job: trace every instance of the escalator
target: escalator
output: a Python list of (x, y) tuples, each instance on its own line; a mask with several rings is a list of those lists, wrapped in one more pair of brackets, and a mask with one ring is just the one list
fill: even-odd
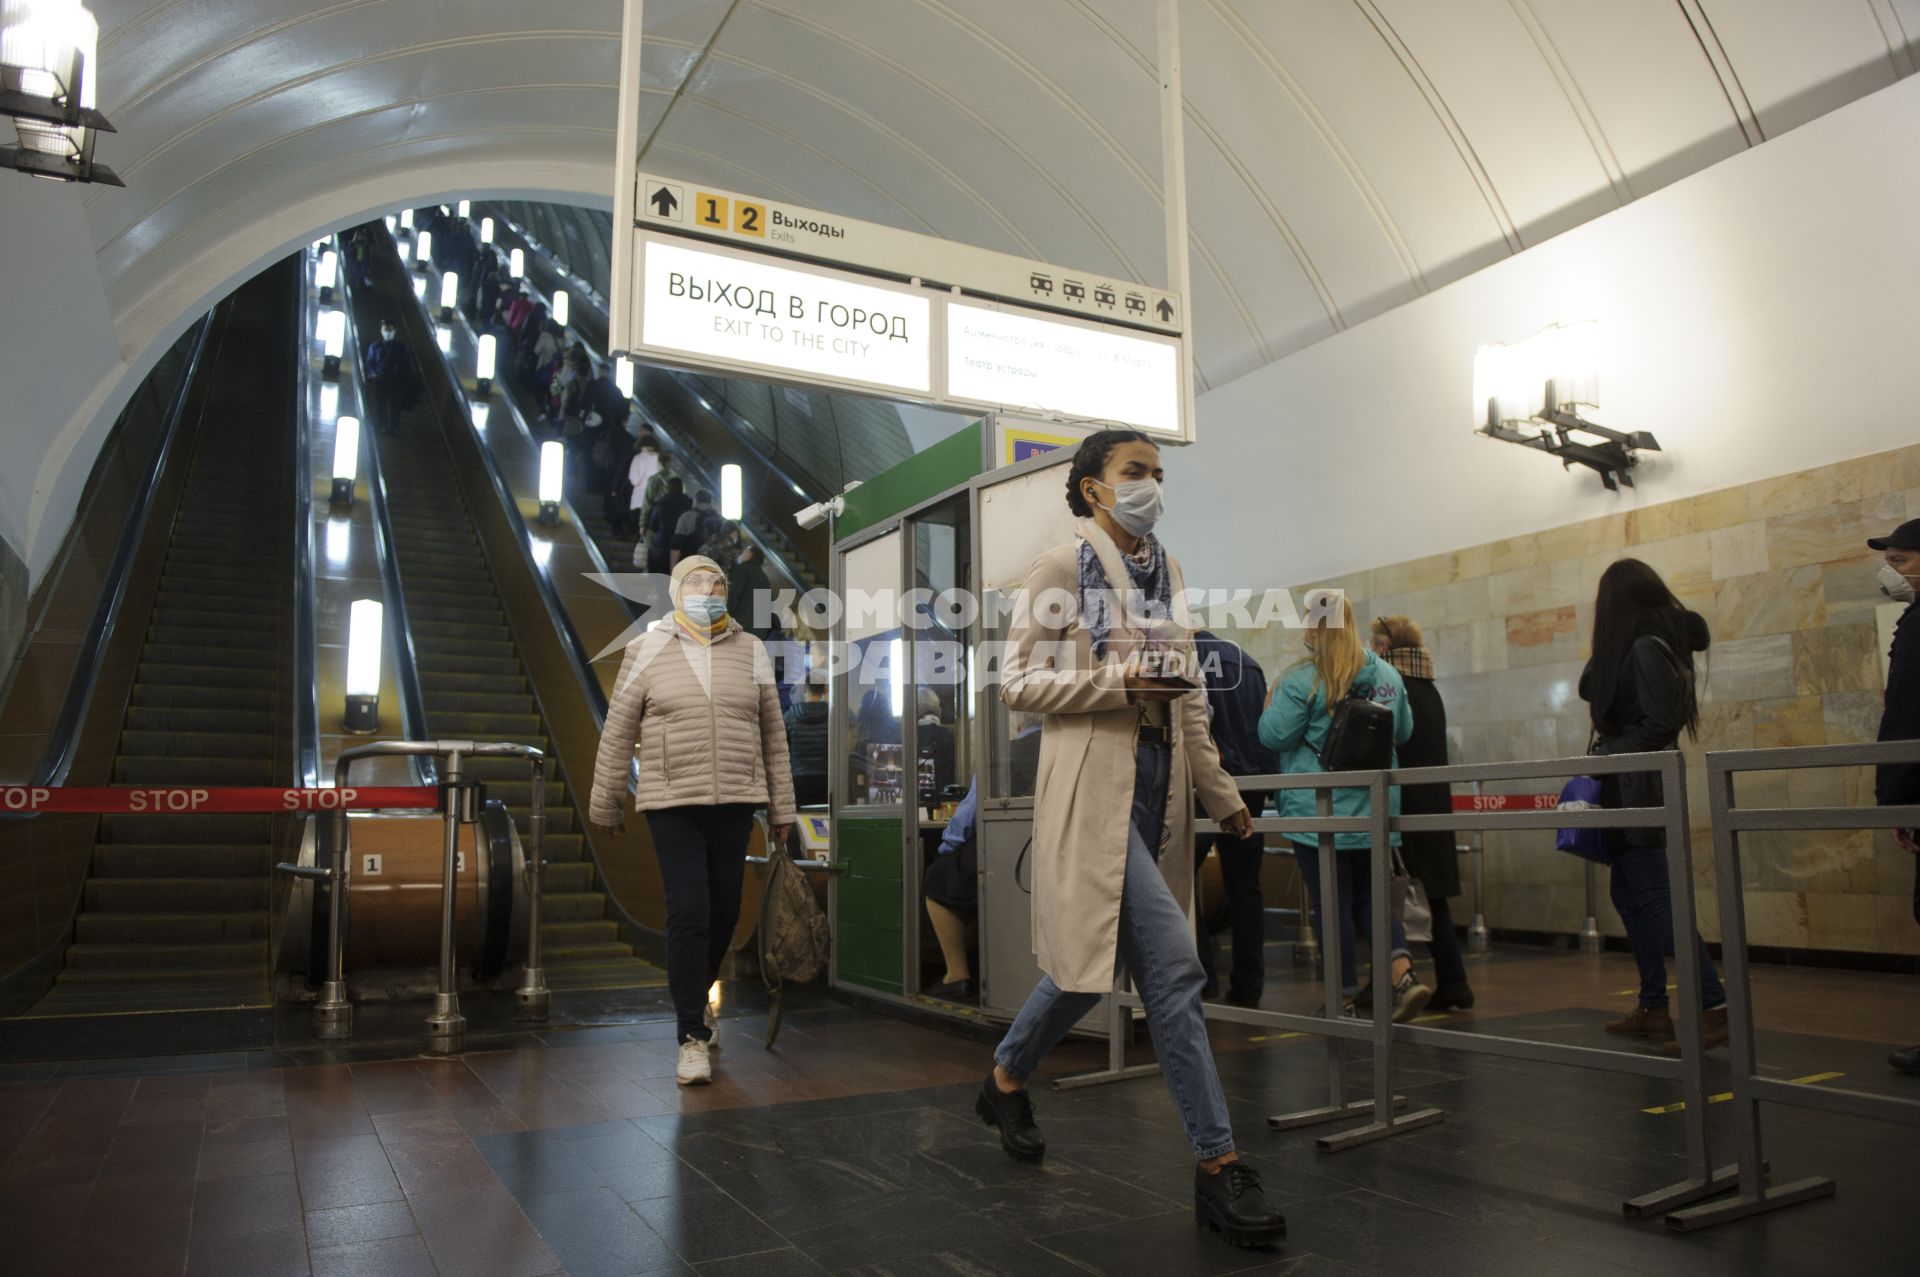
[[(117, 786), (258, 786), (284, 784), (291, 773), (292, 471), (294, 358), (298, 345), (294, 267), (282, 263), (245, 285), (216, 315), (199, 374), (210, 386), (175, 443), (193, 449), (182, 496), (167, 530), (167, 548), (109, 778)], [(51, 986), (27, 1015), (62, 1016), (269, 1006), (268, 921), (274, 817), (108, 815), (100, 818), (73, 936)]]
[[(463, 495), (449, 477), (456, 472), (429, 395), (401, 417), (396, 434), (375, 441), (425, 712), (424, 732), (429, 737), (527, 743), (558, 756)], [(587, 852), (575, 793), (556, 775), (548, 782), (541, 940), (548, 985), (557, 991), (663, 985), (665, 975), (619, 938), (619, 928)], [(532, 781), (524, 762), (481, 759), (470, 764), (491, 797), (503, 800), (524, 838), (529, 832)], [(375, 292), (349, 286), (349, 296), (362, 332), (371, 330), (378, 314), (403, 315), (414, 302), (397, 298), (387, 285), (404, 274), (396, 260), (376, 272)], [(438, 376), (430, 350), (421, 361), (424, 376)]]

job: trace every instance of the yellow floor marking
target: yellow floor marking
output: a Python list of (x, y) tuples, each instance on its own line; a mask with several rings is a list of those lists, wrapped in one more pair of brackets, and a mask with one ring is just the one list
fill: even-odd
[[(1790, 1084), (1809, 1085), (1837, 1079), (1846, 1076), (1841, 1072), (1823, 1072), (1789, 1080)], [(1685, 1101), (1666, 1105), (1643, 1108), (1644, 1113), (1655, 1115), (1684, 1111), (1686, 1107)], [(1707, 1103), (1712, 1104), (1725, 1102), (1734, 1098), (1731, 1091), (1708, 1096)]]
[[(1626, 990), (1617, 991), (1614, 996), (1622, 997), (1637, 995), (1640, 991), (1637, 986)], [(1667, 991), (1677, 991), (1677, 984), (1670, 984), (1666, 986)]]
[(1256, 1035), (1250, 1035), (1246, 1040), (1250, 1042), (1281, 1041), (1311, 1036), (1310, 1034), (1296, 1031), (1270, 1035), (1266, 1034)]
[(1451, 1017), (1448, 1013), (1442, 1012), (1429, 1015), (1421, 1016), (1414, 1018), (1410, 1023), (1417, 1024), (1421, 1024), (1449, 1020)]

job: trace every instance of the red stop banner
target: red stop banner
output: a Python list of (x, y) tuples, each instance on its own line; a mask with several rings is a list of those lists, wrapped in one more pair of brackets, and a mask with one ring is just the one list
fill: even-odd
[(1530, 794), (1455, 794), (1452, 798), (1452, 809), (1457, 812), (1486, 812), (1552, 810), (1558, 807), (1561, 795), (1555, 793), (1534, 793)]
[(281, 814), (374, 809), (437, 809), (440, 790), (431, 786), (400, 786), (327, 788), (226, 787), (196, 786), (126, 787), (0, 786), (0, 813), (193, 814), (224, 813)]

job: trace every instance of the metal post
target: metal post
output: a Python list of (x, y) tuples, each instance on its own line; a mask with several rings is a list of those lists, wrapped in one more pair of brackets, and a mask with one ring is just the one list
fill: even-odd
[(327, 971), (319, 1000), (314, 1009), (315, 1037), (322, 1040), (339, 1040), (351, 1038), (353, 1030), (353, 1006), (348, 998), (344, 970), (344, 912), (351, 871), (351, 854), (349, 824), (346, 812), (340, 810), (331, 821), (335, 832), (332, 861), (326, 876), (330, 893), (329, 901)]
[(1585, 920), (1579, 940), (1580, 952), (1588, 954), (1599, 954), (1602, 950), (1602, 940), (1597, 924), (1596, 886), (1597, 866), (1593, 861), (1583, 861), (1583, 876), (1585, 911)]
[[(1475, 829), (1473, 833), (1472, 854), (1473, 858), (1474, 910), (1472, 923), (1469, 929), (1467, 951), (1475, 954), (1488, 952), (1490, 945), (1490, 935), (1484, 912), (1485, 889), (1484, 884), (1484, 830)], [(1476, 781), (1471, 783), (1473, 792), (1476, 797), (1481, 794), (1481, 782)]]
[(447, 794), (445, 815), (442, 878), (442, 909), (438, 985), (432, 1013), (425, 1022), (425, 1046), (429, 1054), (458, 1054), (464, 1047), (465, 1019), (460, 1010), (455, 963), (456, 894), (459, 827), (464, 817), (469, 817), (471, 791), (464, 777), (466, 757), (456, 749), (447, 755), (443, 776)]
[(1159, 0), (1157, 53), (1161, 93), (1160, 104), (1163, 204), (1168, 281), (1167, 288), (1188, 311), (1179, 315), (1182, 332), (1188, 335), (1180, 344), (1180, 413), (1183, 438), (1192, 439), (1195, 411), (1195, 367), (1192, 341), (1190, 255), (1184, 143), (1185, 135), (1184, 97), (1182, 88), (1178, 0)]
[(1402, 1132), (1435, 1124), (1445, 1116), (1440, 1109), (1427, 1108), (1403, 1115), (1396, 1114), (1392, 1065), (1394, 1017), (1391, 942), (1391, 858), (1389, 822), (1389, 786), (1385, 771), (1374, 773), (1369, 785), (1369, 802), (1372, 825), (1368, 835), (1372, 900), (1369, 920), (1373, 995), (1371, 1035), (1374, 1097), (1366, 1107), (1372, 1110), (1373, 1120), (1365, 1125), (1319, 1138), (1317, 1145), (1324, 1152), (1340, 1151)]
[(541, 940), (547, 762), (544, 756), (536, 754), (533, 759), (534, 775), (530, 821), (531, 847), (525, 854), (525, 874), (529, 901), (527, 956), (521, 984), (516, 993), (518, 1019), (545, 1021), (550, 1016), (551, 995), (546, 983), (542, 963)]

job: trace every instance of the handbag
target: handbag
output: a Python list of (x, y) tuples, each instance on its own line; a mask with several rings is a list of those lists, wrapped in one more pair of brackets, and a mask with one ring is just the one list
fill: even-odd
[(1392, 849), (1393, 872), (1391, 877), (1389, 898), (1393, 916), (1401, 921), (1408, 942), (1431, 942), (1433, 934), (1433, 921), (1431, 908), (1423, 885), (1408, 873), (1401, 858), (1399, 848)]
[[(1562, 828), (1556, 831), (1556, 849), (1598, 863), (1609, 863), (1609, 856), (1606, 849), (1603, 828)], [(1564, 811), (1598, 810), (1603, 808), (1601, 784), (1594, 776), (1581, 775), (1571, 778), (1562, 789), (1558, 809)]]

